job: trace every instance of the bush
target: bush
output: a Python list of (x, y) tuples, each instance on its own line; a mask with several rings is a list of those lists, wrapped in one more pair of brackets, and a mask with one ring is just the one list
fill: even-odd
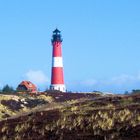
[(14, 91), (13, 87), (12, 87), (7, 84), (7, 85), (4, 86), (2, 90), (2, 92), (7, 93), (13, 93)]
[(140, 89), (135, 89), (137, 90), (132, 90), (132, 94), (136, 94), (139, 93), (140, 95)]

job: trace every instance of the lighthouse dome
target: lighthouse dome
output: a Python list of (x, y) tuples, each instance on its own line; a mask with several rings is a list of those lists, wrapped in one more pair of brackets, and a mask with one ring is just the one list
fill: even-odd
[(56, 28), (53, 32), (52, 39), (52, 43), (55, 42), (62, 42), (61, 33), (60, 35), (61, 32)]

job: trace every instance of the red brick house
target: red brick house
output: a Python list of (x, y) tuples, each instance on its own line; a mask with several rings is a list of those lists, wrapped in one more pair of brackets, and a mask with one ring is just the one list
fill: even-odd
[(18, 91), (23, 91), (33, 93), (37, 93), (37, 88), (32, 82), (28, 81), (23, 81), (18, 85), (17, 90)]

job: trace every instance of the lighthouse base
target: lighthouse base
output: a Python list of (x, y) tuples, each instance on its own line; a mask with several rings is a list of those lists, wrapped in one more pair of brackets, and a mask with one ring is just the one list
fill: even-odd
[(65, 85), (61, 84), (53, 84), (51, 85), (50, 86), (50, 90), (57, 90), (62, 92), (66, 92), (66, 88)]

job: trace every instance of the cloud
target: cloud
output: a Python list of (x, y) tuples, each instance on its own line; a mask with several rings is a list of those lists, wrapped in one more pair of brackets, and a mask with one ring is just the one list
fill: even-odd
[(100, 82), (104, 85), (111, 85), (122, 86), (127, 84), (131, 84), (136, 82), (140, 80), (137, 76), (128, 75), (124, 74), (121, 75), (117, 76), (116, 76), (109, 79), (103, 80)]
[(97, 84), (99, 82), (97, 80), (93, 79), (90, 79), (86, 80), (83, 82), (80, 83), (83, 84), (87, 86), (92, 86)]
[(114, 84), (121, 85), (134, 82), (138, 80), (137, 77), (130, 75), (126, 75), (124, 74), (117, 77), (113, 77), (111, 80), (111, 83)]
[(25, 74), (25, 78), (30, 81), (38, 85), (44, 84), (49, 82), (48, 77), (42, 72), (44, 71), (38, 70), (30, 70)]
[(109, 85), (122, 85), (130, 83), (129, 84), (131, 83), (140, 82), (140, 74), (134, 75), (135, 76), (131, 75), (122, 74), (122, 75), (117, 76), (107, 79), (106, 79), (97, 80), (95, 79), (86, 80), (82, 83), (89, 86), (98, 85), (96, 84)]
[(140, 73), (139, 73), (135, 75), (122, 74), (117, 76), (116, 76), (104, 79), (98, 79), (90, 78), (92, 79), (87, 79), (81, 82), (80, 80), (79, 84), (81, 88), (81, 89), (98, 90), (107, 91), (105, 90), (114, 91), (120, 91), (122, 92), (126, 90), (131, 90), (136, 88), (140, 88)]

